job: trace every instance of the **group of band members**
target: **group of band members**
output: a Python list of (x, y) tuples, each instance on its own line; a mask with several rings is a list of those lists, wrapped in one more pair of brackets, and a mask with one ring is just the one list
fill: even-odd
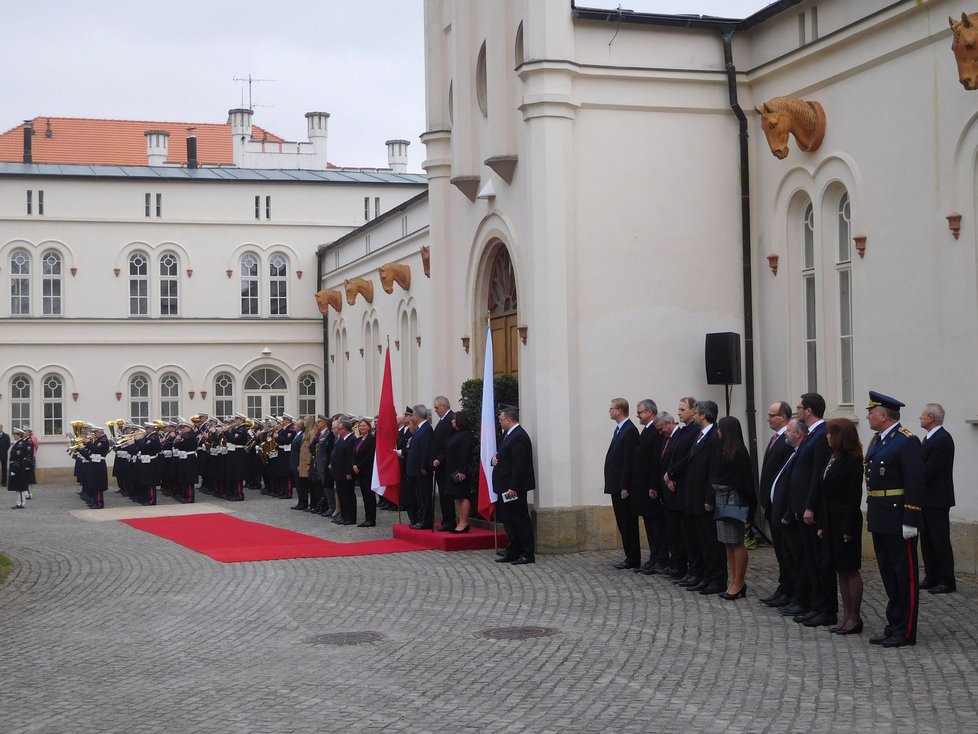
[[(626, 557), (614, 567), (648, 575), (672, 576), (674, 583), (688, 590), (732, 601), (747, 597), (745, 539), (758, 504), (769, 524), (778, 565), (777, 589), (759, 601), (797, 624), (842, 635), (863, 633), (861, 568), (863, 524), (862, 501), (866, 497), (866, 522), (887, 600), (884, 627), (868, 641), (888, 649), (916, 644), (920, 589), (941, 595), (956, 591), (948, 512), (954, 506), (953, 475), (954, 442), (943, 426), (945, 414), (941, 404), (927, 403), (919, 419), (924, 441), (900, 423), (902, 401), (871, 390), (865, 420), (875, 434), (864, 451), (851, 418), (825, 419), (825, 399), (816, 392), (804, 393), (794, 409), (786, 400), (771, 404), (766, 418), (773, 433), (765, 444), (757, 492), (738, 420), (730, 416), (718, 419), (716, 403), (686, 397), (679, 400), (678, 420), (645, 399), (637, 403), (641, 432), (630, 420), (627, 400), (613, 399), (608, 413), (617, 426), (605, 461), (605, 490), (611, 497)], [(649, 561), (640, 563), (639, 517), (644, 524), (650, 548)], [(918, 535), (925, 567), (924, 580), (918, 580)]]

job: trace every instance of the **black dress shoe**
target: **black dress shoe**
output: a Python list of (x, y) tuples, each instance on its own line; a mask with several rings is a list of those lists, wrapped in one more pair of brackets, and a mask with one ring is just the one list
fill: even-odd
[(624, 560), (620, 562), (612, 565), (614, 568), (620, 570), (636, 568), (640, 565), (634, 562)]
[(449, 532), (454, 529), (455, 526), (453, 525), (440, 524), (436, 529), (437, 532)]
[(725, 591), (725, 585), (718, 583), (708, 583), (707, 586), (700, 590), (699, 589), (699, 594), (706, 596), (711, 595), (719, 594)]
[(922, 590), (927, 590), (937, 586), (940, 582), (930, 579), (926, 578), (917, 586)]
[(684, 588), (688, 588), (699, 584), (703, 581), (698, 577), (690, 575), (676, 582), (677, 585)]
[(811, 610), (794, 616), (792, 620), (797, 623), (802, 623), (806, 622), (814, 617), (819, 615), (819, 611)]
[(760, 600), (765, 605), (773, 608), (776, 607), (781, 607), (786, 605), (790, 602), (790, 598), (783, 594), (777, 594), (775, 596)]
[(809, 610), (799, 604), (791, 603), (780, 608), (779, 613), (785, 616), (795, 616), (801, 614), (806, 614)]
[(644, 567), (635, 570), (636, 573), (640, 573), (644, 575), (657, 575), (661, 573), (661, 571), (657, 571), (655, 567)]
[(869, 643), (875, 645), (879, 645), (890, 638), (890, 635), (886, 631), (874, 636), (869, 639)]
[(535, 563), (535, 557), (523, 555), (512, 561), (511, 565), (522, 565), (531, 564)]
[(762, 604), (769, 605), (775, 599), (784, 595), (780, 592), (776, 591), (769, 596), (758, 599)]
[(698, 592), (703, 590), (710, 586), (710, 582), (707, 580), (700, 580), (697, 584), (690, 586), (685, 587), (687, 590), (693, 592)]
[(718, 595), (721, 599), (728, 600), (734, 600), (742, 598), (746, 598), (746, 593), (747, 589), (745, 584), (741, 590), (733, 594), (729, 594), (725, 591)]
[(929, 593), (934, 594), (944, 594), (953, 593), (956, 591), (956, 587), (941, 583), (934, 586), (928, 589)]
[(416, 530), (421, 529), (424, 527), (419, 523), (414, 523), (409, 526), (410, 529), (414, 529)]
[(807, 627), (813, 627), (837, 625), (838, 621), (837, 615), (824, 613), (820, 613), (801, 623)]
[(879, 643), (882, 647), (891, 648), (915, 645), (915, 641), (908, 640), (902, 637), (892, 636)]
[(500, 563), (511, 563), (521, 557), (506, 554), (495, 559), (495, 562)]
[(305, 510), (308, 508), (307, 505), (297, 505), (292, 507), (291, 508), (291, 509), (296, 510)]
[(359, 524), (358, 523), (358, 527), (363, 528), (375, 527), (376, 526), (376, 522), (370, 521), (365, 521)]
[(504, 556), (509, 555), (508, 550), (504, 548), (496, 551), (496, 555), (499, 556)]
[(454, 534), (464, 534), (469, 532), (471, 527), (472, 526), (468, 525), (466, 527), (460, 530), (456, 528), (452, 528), (447, 532)]
[(840, 628), (836, 630), (836, 634), (843, 635), (848, 635), (861, 634), (863, 630), (864, 626), (862, 620), (852, 627), (845, 629)]

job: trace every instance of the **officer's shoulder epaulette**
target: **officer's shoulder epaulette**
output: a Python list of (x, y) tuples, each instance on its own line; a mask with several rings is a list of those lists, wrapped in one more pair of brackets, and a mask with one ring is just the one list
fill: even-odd
[(898, 430), (902, 434), (907, 437), (915, 437), (915, 435), (912, 431), (905, 427), (901, 426)]

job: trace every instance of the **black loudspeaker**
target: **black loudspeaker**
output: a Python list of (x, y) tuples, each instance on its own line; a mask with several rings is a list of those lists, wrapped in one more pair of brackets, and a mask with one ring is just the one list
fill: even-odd
[(741, 369), (740, 335), (732, 332), (706, 333), (705, 348), (705, 362), (707, 383), (711, 385), (716, 384), (742, 384)]

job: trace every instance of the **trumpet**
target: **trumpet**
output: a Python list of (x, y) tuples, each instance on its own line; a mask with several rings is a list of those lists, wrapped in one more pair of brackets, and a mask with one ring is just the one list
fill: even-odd
[(127, 448), (137, 441), (141, 439), (145, 436), (146, 432), (145, 430), (137, 430), (132, 433), (123, 435), (118, 439), (112, 448), (114, 450), (124, 449)]

